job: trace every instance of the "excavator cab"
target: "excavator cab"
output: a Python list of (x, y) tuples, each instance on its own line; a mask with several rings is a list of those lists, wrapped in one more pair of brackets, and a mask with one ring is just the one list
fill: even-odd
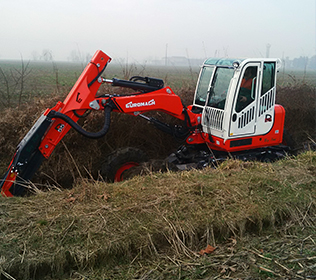
[(207, 144), (211, 149), (231, 152), (268, 146), (275, 146), (282, 142), (285, 113), (283, 106), (275, 104), (276, 90), (276, 75), (277, 71), (280, 67), (280, 59), (259, 59), (207, 59), (201, 69), (199, 78), (196, 89), (194, 100), (194, 106), (200, 109), (202, 114), (202, 131), (208, 138)]

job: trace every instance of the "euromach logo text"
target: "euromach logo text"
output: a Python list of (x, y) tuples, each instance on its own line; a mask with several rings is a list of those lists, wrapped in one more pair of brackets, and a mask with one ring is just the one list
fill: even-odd
[(155, 100), (153, 99), (147, 102), (145, 102), (133, 103), (132, 101), (126, 104), (126, 108), (133, 108), (137, 107), (136, 108), (140, 107), (151, 106), (155, 105)]

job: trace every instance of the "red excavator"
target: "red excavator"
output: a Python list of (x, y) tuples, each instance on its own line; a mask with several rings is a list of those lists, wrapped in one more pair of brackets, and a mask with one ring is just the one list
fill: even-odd
[[(192, 168), (202, 168), (231, 156), (244, 160), (257, 160), (268, 161), (277, 159), (284, 156), (288, 148), (282, 144), (285, 114), (284, 108), (280, 105), (275, 104), (276, 90), (276, 73), (280, 66), (280, 60), (269, 58), (236, 59), (218, 58), (207, 59), (201, 68), (192, 106), (185, 107), (179, 96), (174, 93), (170, 87), (165, 87), (162, 80), (157, 78), (134, 76), (130, 80), (112, 79), (105, 79), (101, 76), (111, 58), (99, 49), (95, 54), (64, 101), (58, 103), (52, 108), (45, 111), (18, 145), (12, 160), (0, 184), (1, 194), (7, 197), (24, 195), (25, 187), (45, 158), (49, 158), (55, 147), (71, 128), (83, 135), (90, 138), (101, 138), (109, 131), (112, 111), (127, 114), (144, 118), (161, 130), (183, 140), (185, 144), (167, 158), (168, 162), (180, 170), (184, 170)], [(88, 132), (77, 124), (78, 119), (86, 117), (87, 112), (104, 110), (104, 125), (100, 132)], [(135, 90), (132, 94), (125, 95), (98, 95), (98, 89), (103, 82), (116, 87), (123, 87)], [(143, 158), (135, 153), (135, 159), (128, 159), (126, 163), (120, 162), (121, 166), (116, 166), (112, 180), (121, 181), (125, 171), (138, 164)], [(182, 121), (182, 125), (169, 125), (155, 118), (146, 116), (147, 111), (161, 111)]]

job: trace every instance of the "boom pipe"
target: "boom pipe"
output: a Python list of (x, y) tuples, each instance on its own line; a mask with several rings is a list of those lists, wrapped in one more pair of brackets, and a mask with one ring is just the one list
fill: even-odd
[(104, 126), (103, 127), (99, 132), (89, 132), (85, 130), (69, 117), (59, 112), (51, 111), (56, 119), (57, 118), (58, 118), (63, 120), (79, 133), (88, 138), (95, 139), (101, 138), (101, 137), (105, 136), (109, 129), (110, 125), (110, 117), (112, 109), (109, 105), (107, 105), (104, 110), (105, 114)]
[(137, 82), (133, 81), (129, 81), (113, 78), (112, 82), (112, 86), (115, 86), (129, 88), (136, 90), (139, 90), (145, 92), (150, 92), (158, 90), (162, 88), (163, 87), (163, 83), (162, 85), (152, 85), (150, 84)]

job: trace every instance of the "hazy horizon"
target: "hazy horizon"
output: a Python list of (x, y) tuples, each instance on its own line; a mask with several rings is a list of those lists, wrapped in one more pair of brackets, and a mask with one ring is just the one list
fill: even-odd
[(221, 57), (227, 56), (234, 57), (262, 57), (266, 56), (283, 58), (287, 57), (291, 59), (302, 56), (311, 57), (315, 55), (316, 35), (316, 22), (315, 18), (316, 10), (315, 0), (294, 1), (276, 0), (181, 0), (137, 0), (133, 1), (123, 0), (109, 1), (93, 0), (89, 1), (71, 0), (66, 1), (14, 0), (0, 0), (0, 22), (2, 26), (0, 33), (0, 59), (33, 59), (40, 58), (47, 50), (52, 55), (52, 59), (56, 61), (65, 61), (70, 60), (76, 55), (86, 56), (93, 55), (99, 48), (115, 59), (122, 58), (127, 59), (131, 62), (142, 62), (146, 60), (160, 60), (164, 57), (179, 56), (198, 59), (214, 56)]

